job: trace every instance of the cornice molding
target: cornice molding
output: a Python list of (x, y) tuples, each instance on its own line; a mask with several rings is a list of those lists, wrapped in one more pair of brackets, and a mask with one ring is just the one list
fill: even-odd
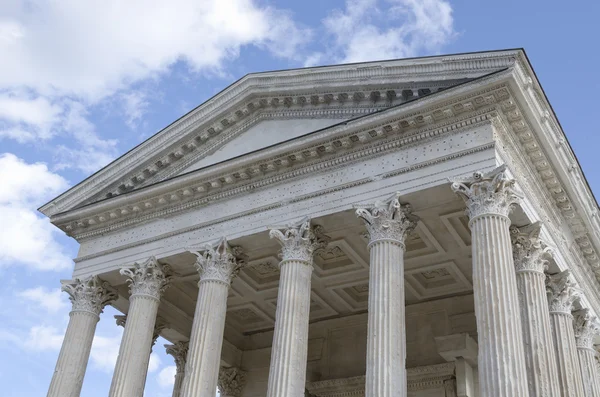
[[(116, 179), (122, 179), (124, 175), (142, 161), (176, 142), (182, 146), (187, 144), (180, 141), (184, 136), (198, 129), (198, 125), (207, 121), (221, 122), (223, 113), (254, 96), (268, 95), (273, 92), (289, 93), (322, 94), (324, 100), (328, 92), (321, 92), (314, 87), (327, 87), (335, 91), (342, 87), (352, 87), (358, 85), (385, 85), (400, 80), (417, 83), (439, 78), (474, 78), (504, 68), (510, 67), (522, 53), (519, 49), (491, 52), (365, 63), (252, 74), (245, 76), (192, 111), (111, 164), (76, 186), (40, 208), (43, 213), (49, 216), (65, 211), (84, 201), (100, 189), (104, 188)], [(243, 112), (234, 117), (245, 117)]]

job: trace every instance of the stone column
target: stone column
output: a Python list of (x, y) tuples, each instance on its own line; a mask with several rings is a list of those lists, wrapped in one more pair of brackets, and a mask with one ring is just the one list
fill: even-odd
[(173, 390), (172, 397), (180, 397), (182, 384), (185, 372), (185, 367), (189, 344), (188, 342), (177, 342), (177, 343), (168, 345), (164, 345), (166, 349), (166, 353), (173, 356), (176, 364), (176, 372)]
[(552, 276), (547, 276), (546, 281), (547, 292), (553, 336), (553, 343), (556, 352), (559, 383), (562, 397), (577, 397), (584, 396), (580, 365), (578, 359), (573, 326), (573, 318), (571, 313), (573, 304), (579, 297), (579, 293), (570, 277), (569, 270)]
[(365, 393), (365, 397), (407, 397), (406, 360), (404, 266), (405, 236), (416, 227), (417, 218), (411, 214), (410, 206), (399, 204), (399, 194), (395, 195), (389, 199), (361, 209), (357, 209), (356, 214), (365, 222), (369, 235), (370, 266), (369, 283), (367, 352)]
[(157, 313), (161, 295), (167, 287), (170, 280), (170, 269), (168, 265), (162, 265), (157, 262), (156, 258), (152, 257), (142, 264), (136, 263), (132, 269), (121, 269), (121, 274), (127, 276), (130, 287), (130, 304), (117, 360), (109, 393), (109, 397), (142, 397), (144, 390), (150, 356), (153, 343)]
[(583, 309), (573, 313), (574, 317), (574, 328), (576, 340), (577, 351), (582, 374), (582, 378), (585, 396), (600, 397), (600, 381), (596, 366), (596, 352), (593, 347), (593, 343), (594, 337), (600, 333), (600, 324), (595, 316), (591, 315), (589, 309)]
[(240, 247), (230, 247), (226, 239), (222, 238), (214, 248), (209, 245), (202, 254), (196, 252), (197, 258), (196, 267), (200, 275), (199, 290), (190, 340), (181, 397), (212, 397), (216, 394), (226, 314), (228, 293), (231, 282), (237, 273), (243, 261)]
[(556, 355), (553, 344), (549, 310), (545, 284), (546, 277), (544, 272), (547, 266), (547, 261), (551, 256), (549, 248), (539, 237), (541, 226), (538, 222), (523, 228), (511, 227), (511, 236), (513, 247), (513, 258), (516, 269), (517, 287), (519, 295), (520, 310), (522, 323), (524, 348), (530, 396), (560, 396)]
[(311, 296), (311, 276), (313, 268), (313, 256), (316, 250), (324, 248), (328, 240), (322, 236), (320, 227), (311, 228), (309, 218), (295, 225), (291, 225), (284, 232), (274, 229), (270, 230), (270, 237), (276, 239), (282, 246), (280, 269), (280, 277), (278, 293), (275, 325), (268, 382), (267, 397), (304, 397), (307, 363), (309, 316)]
[(501, 166), (487, 174), (476, 173), (468, 181), (452, 183), (452, 189), (465, 200), (470, 221), (472, 244), (473, 278), (475, 311), (477, 322), (479, 352), (478, 359), (480, 394), (487, 397), (529, 396), (525, 363), (522, 329), (519, 308), (516, 277), (514, 268), (509, 228), (511, 223), (508, 216), (514, 204), (518, 202), (518, 195), (513, 191), (514, 180), (510, 180), (505, 173), (506, 167)]
[(246, 373), (238, 368), (236, 367), (228, 367), (230, 368), (221, 367), (219, 374), (218, 385), (220, 393), (220, 397), (242, 397), (242, 392), (246, 382)]
[(117, 293), (106, 282), (102, 282), (96, 275), (82, 280), (77, 278), (74, 282), (65, 282), (61, 289), (68, 293), (72, 304), (72, 309), (69, 322), (47, 396), (52, 397), (79, 397), (81, 390), (91, 349), (97, 323), (101, 312), (106, 305), (117, 298)]

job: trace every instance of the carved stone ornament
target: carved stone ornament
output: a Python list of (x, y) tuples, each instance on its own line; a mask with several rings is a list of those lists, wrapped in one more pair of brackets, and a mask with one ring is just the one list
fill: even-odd
[(245, 263), (247, 258), (243, 253), (241, 247), (232, 247), (228, 244), (227, 240), (224, 236), (215, 246), (207, 245), (202, 253), (198, 252), (192, 252), (197, 258), (195, 266), (200, 275), (200, 282), (211, 281), (218, 281), (230, 285), (232, 280), (237, 274), (241, 266)]
[(124, 328), (126, 323), (127, 317), (126, 315), (115, 315), (114, 317), (116, 321), (117, 326), (120, 326)]
[(104, 307), (112, 301), (116, 300), (118, 296), (117, 292), (107, 282), (103, 281), (96, 276), (91, 276), (84, 279), (77, 279), (73, 282), (65, 282), (61, 289), (69, 294), (69, 298), (72, 303), (72, 311), (80, 311), (89, 312), (98, 315), (102, 312)]
[(246, 373), (238, 368), (234, 367), (224, 368), (226, 367), (221, 367), (219, 372), (218, 385), (222, 397), (240, 397), (246, 382)]
[(541, 229), (541, 224), (537, 222), (533, 224), (519, 228), (511, 225), (510, 231), (513, 250), (513, 257), (515, 266), (517, 271), (534, 271), (542, 273), (546, 270), (548, 261), (552, 256), (552, 251), (539, 237)]
[(571, 279), (569, 270), (553, 275), (546, 276), (546, 287), (550, 313), (557, 312), (571, 315), (572, 308), (575, 301), (579, 300), (580, 296), (580, 290), (576, 287), (575, 282)]
[(274, 238), (282, 245), (281, 256), (282, 261), (295, 260), (312, 264), (314, 254), (319, 252), (325, 248), (330, 241), (330, 237), (325, 235), (321, 226), (311, 227), (309, 218), (306, 218), (295, 224), (288, 225), (283, 232), (277, 229), (271, 229), (269, 233), (270, 238)]
[(163, 346), (166, 348), (166, 353), (174, 357), (174, 360), (176, 364), (176, 371), (179, 373), (184, 372), (188, 350), (189, 350), (189, 342), (181, 342), (181, 341), (174, 344), (167, 344)]
[(476, 218), (482, 215), (496, 214), (508, 217), (514, 205), (519, 203), (521, 196), (514, 191), (515, 180), (509, 179), (506, 173), (506, 165), (503, 165), (486, 174), (477, 172), (468, 180), (460, 182), (457, 181), (453, 182), (451, 187), (454, 192), (463, 198), (467, 206), (467, 213), (471, 220), (471, 222)]
[(456, 379), (448, 379), (444, 381), (445, 397), (457, 397), (456, 383)]
[(600, 323), (596, 316), (592, 315), (588, 309), (583, 309), (573, 312), (574, 320), (574, 329), (577, 347), (592, 349), (595, 336), (600, 334)]
[(125, 268), (120, 270), (120, 273), (128, 278), (128, 282), (130, 289), (131, 296), (137, 295), (148, 296), (159, 300), (161, 295), (168, 286), (171, 279), (171, 270), (169, 265), (163, 265), (158, 262), (155, 257), (151, 257), (142, 264), (136, 262), (132, 268)]
[(360, 208), (356, 210), (356, 215), (364, 221), (368, 231), (371, 245), (374, 241), (384, 240), (392, 240), (404, 244), (405, 238), (411, 231), (415, 229), (419, 219), (416, 215), (412, 214), (412, 209), (409, 204), (401, 205), (399, 199), (399, 193), (397, 193), (387, 200), (378, 201), (373, 205), (366, 208)]

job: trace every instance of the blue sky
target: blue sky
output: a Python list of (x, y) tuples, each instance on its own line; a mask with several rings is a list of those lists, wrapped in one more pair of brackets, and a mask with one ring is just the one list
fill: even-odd
[[(78, 244), (56, 231), (35, 209), (185, 113), (248, 72), (303, 66), (519, 47), (524, 47), (597, 197), (600, 193), (597, 153), (600, 135), (597, 119), (600, 85), (597, 75), (600, 3), (593, 1), (569, 3), (555, 1), (377, 0), (331, 1), (173, 0), (161, 8), (143, 0), (37, 1), (3, 0), (0, 4), (0, 226), (0, 351), (0, 383), (5, 397), (45, 396), (57, 357), (70, 308), (66, 294), (59, 292), (59, 279), (69, 279)], [(122, 330), (113, 323), (114, 310), (107, 308), (101, 318), (81, 396), (107, 396)], [(158, 340), (152, 357), (145, 396), (155, 397), (170, 396), (174, 364)]]

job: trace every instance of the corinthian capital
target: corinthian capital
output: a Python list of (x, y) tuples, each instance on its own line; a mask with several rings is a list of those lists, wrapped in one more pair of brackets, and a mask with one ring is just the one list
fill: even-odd
[(120, 273), (128, 278), (127, 282), (129, 283), (130, 293), (132, 296), (136, 295), (152, 297), (158, 300), (169, 284), (171, 277), (172, 279), (170, 265), (163, 265), (158, 262), (155, 257), (151, 257), (141, 264), (135, 262), (132, 268), (125, 268), (120, 270)]
[(467, 206), (467, 212), (471, 220), (483, 215), (494, 214), (508, 217), (514, 205), (518, 203), (521, 197), (515, 192), (514, 188), (515, 180), (509, 179), (506, 173), (506, 166), (503, 165), (486, 174), (476, 172), (470, 179), (460, 182), (454, 182), (451, 187), (454, 192), (463, 198)]
[(224, 368), (226, 367), (221, 367), (219, 372), (218, 385), (222, 397), (240, 397), (246, 382), (246, 373), (238, 368), (234, 367)]
[(541, 224), (537, 222), (533, 224), (519, 228), (511, 225), (510, 231), (513, 250), (513, 256), (514, 262), (517, 272), (522, 271), (534, 271), (542, 273), (546, 270), (548, 261), (551, 257), (551, 250), (539, 237), (541, 229)]
[(387, 200), (378, 201), (374, 204), (365, 208), (360, 208), (356, 210), (356, 215), (364, 221), (368, 231), (371, 243), (380, 240), (391, 240), (396, 241), (403, 245), (406, 237), (416, 226), (419, 219), (416, 215), (412, 214), (412, 209), (409, 204), (401, 205), (399, 199), (399, 193), (397, 193)]
[(282, 248), (281, 256), (283, 261), (292, 260), (302, 261), (308, 263), (312, 263), (313, 255), (318, 251), (325, 248), (330, 240), (329, 236), (324, 235), (322, 227), (320, 226), (311, 227), (309, 218), (306, 218), (298, 223), (289, 225), (283, 232), (277, 229), (271, 229), (269, 233), (270, 238), (274, 238), (281, 244)]
[(118, 298), (117, 292), (108, 283), (103, 281), (96, 276), (92, 276), (84, 279), (75, 279), (74, 282), (64, 282), (61, 289), (69, 294), (69, 298), (72, 303), (72, 312), (89, 312), (98, 315), (102, 312), (104, 307), (112, 301)]
[(176, 371), (179, 373), (184, 372), (185, 368), (186, 360), (189, 347), (189, 342), (177, 342), (174, 344), (168, 344), (163, 346), (166, 348), (166, 353), (174, 357), (176, 365)]
[(200, 283), (208, 281), (215, 281), (224, 283), (230, 285), (232, 280), (237, 274), (242, 264), (246, 261), (246, 257), (243, 253), (241, 247), (232, 247), (228, 244), (227, 240), (224, 236), (215, 246), (207, 245), (202, 253), (193, 252), (197, 257), (195, 266), (200, 275)]
[(574, 328), (577, 348), (578, 347), (593, 349), (593, 342), (596, 335), (600, 334), (600, 324), (595, 316), (590, 313), (589, 309), (582, 309), (573, 313), (574, 319)]
[(576, 287), (575, 282), (571, 279), (569, 270), (566, 270), (562, 272), (554, 275), (547, 276), (546, 281), (546, 287), (550, 313), (551, 312), (557, 312), (571, 315), (573, 303), (580, 298), (580, 290)]

